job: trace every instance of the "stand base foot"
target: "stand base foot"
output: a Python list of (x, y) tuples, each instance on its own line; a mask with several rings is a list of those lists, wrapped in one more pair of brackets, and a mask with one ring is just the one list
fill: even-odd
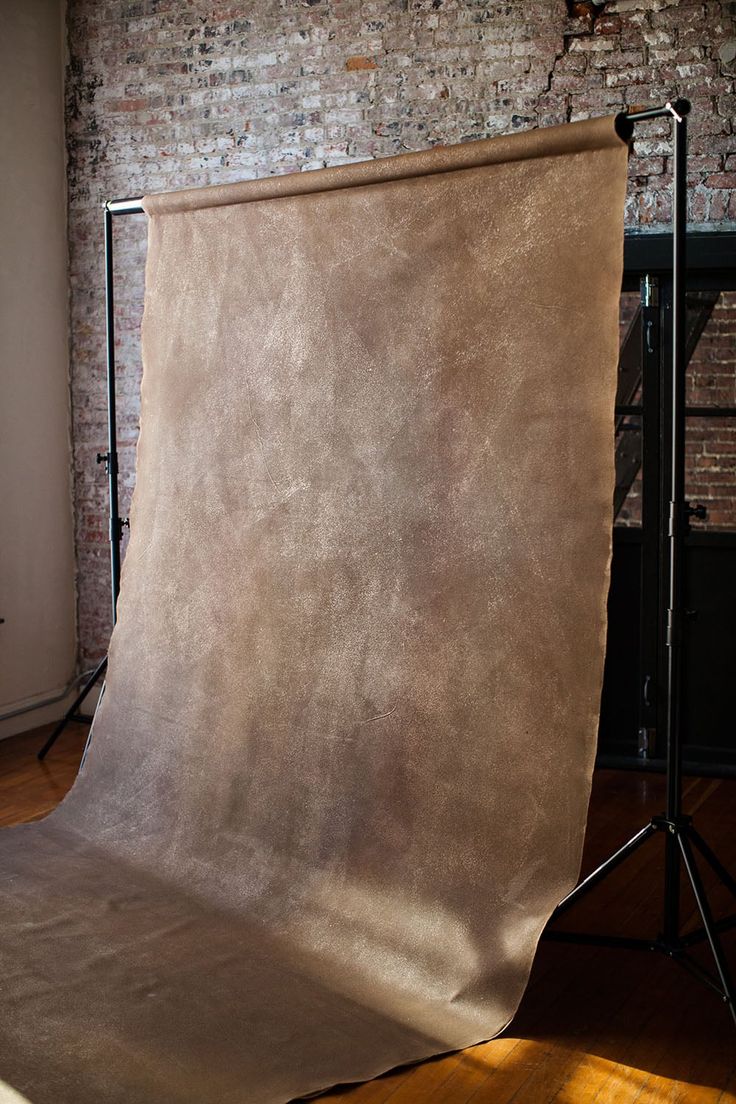
[[(681, 936), (679, 932), (679, 920), (676, 912), (671, 916), (665, 908), (664, 926), (665, 932), (652, 939), (573, 931), (545, 930), (542, 937), (549, 941), (573, 943), (630, 950), (658, 951), (675, 961), (716, 993), (727, 1007), (736, 1027), (736, 994), (720, 941), (720, 933), (736, 927), (736, 914), (717, 921), (713, 918), (694, 853), (696, 848), (723, 885), (736, 897), (736, 882), (694, 827), (689, 815), (670, 819), (663, 815), (655, 817), (568, 894), (554, 911), (551, 921), (559, 917), (630, 856), (644, 843), (657, 833), (665, 833), (668, 846), (681, 858), (703, 925)], [(704, 940), (708, 942), (716, 970), (714, 975), (702, 968), (687, 952), (690, 947)]]

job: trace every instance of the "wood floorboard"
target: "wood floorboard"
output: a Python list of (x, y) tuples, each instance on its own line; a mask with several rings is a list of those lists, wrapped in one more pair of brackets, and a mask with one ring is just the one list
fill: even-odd
[[(540, 942), (530, 982), (515, 1019), (502, 1036), (473, 1048), (390, 1073), (362, 1085), (338, 1087), (322, 1097), (326, 1104), (736, 1104), (736, 1030), (719, 999), (686, 972), (659, 954)], [(0, 741), (0, 826), (40, 819), (57, 805), (73, 782), (86, 740), (87, 727), (71, 724), (42, 764), (35, 757), (52, 726)], [(656, 937), (660, 923), (663, 840), (659, 833), (557, 923), (560, 928)], [(664, 806), (664, 780), (661, 775), (601, 771), (594, 780), (582, 873), (593, 869)], [(736, 871), (736, 780), (685, 779), (685, 811), (694, 815), (700, 832), (731, 872)], [(699, 865), (716, 915), (736, 911), (736, 902), (704, 862)], [(682, 891), (682, 924), (700, 926), (695, 901)], [(723, 936), (731, 970), (736, 972), (736, 930)], [(711, 970), (707, 947), (701, 945), (695, 953), (699, 962)]]

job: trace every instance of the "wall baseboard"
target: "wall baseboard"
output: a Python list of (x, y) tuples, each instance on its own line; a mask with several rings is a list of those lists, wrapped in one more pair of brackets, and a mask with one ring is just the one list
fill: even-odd
[[(75, 687), (66, 697), (51, 705), (41, 706), (0, 721), (0, 740), (58, 721), (65, 713), (73, 701), (78, 691)], [(90, 715), (94, 714), (102, 683), (94, 687), (83, 704), (83, 713)]]

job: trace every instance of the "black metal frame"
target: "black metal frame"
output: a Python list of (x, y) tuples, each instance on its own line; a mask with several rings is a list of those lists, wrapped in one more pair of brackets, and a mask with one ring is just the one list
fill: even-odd
[[(685, 436), (686, 414), (685, 396), (686, 342), (686, 285), (687, 118), (691, 104), (682, 100), (626, 116), (631, 123), (669, 117), (673, 126), (674, 165), (672, 243), (671, 362), (669, 373), (663, 373), (653, 400), (659, 407), (660, 427), (668, 433), (663, 482), (649, 492), (659, 491), (655, 500), (662, 506), (668, 490), (667, 509), (660, 509), (658, 609), (665, 645), (666, 804), (665, 812), (655, 817), (585, 878), (563, 900), (553, 914), (552, 921), (563, 914), (657, 833), (664, 833), (664, 880), (661, 933), (651, 939), (547, 929), (544, 938), (557, 941), (661, 952), (681, 964), (722, 998), (736, 1025), (736, 995), (721, 944), (720, 933), (736, 926), (736, 914), (717, 921), (713, 917), (695, 856), (696, 850), (722, 883), (736, 898), (736, 882), (682, 810), (682, 726), (681, 722), (684, 601), (683, 578), (685, 542), (690, 517), (701, 514), (701, 507), (692, 507), (685, 497)], [(681, 934), (680, 901), (683, 867), (703, 924), (690, 932)], [(688, 952), (693, 945), (707, 940), (715, 967), (715, 976), (701, 967)], [(652, 548), (644, 561), (645, 578), (653, 578), (654, 566)]]
[[(620, 677), (633, 682), (632, 656), (622, 657), (622, 626), (613, 609), (614, 642), (607, 663), (601, 729), (596, 763), (597, 767), (665, 773), (666, 765), (663, 736), (666, 728), (666, 703), (655, 687), (666, 685), (665, 637), (661, 627), (659, 581), (666, 576), (667, 565), (662, 553), (661, 505), (668, 500), (668, 490), (659, 491), (662, 480), (668, 482), (669, 450), (662, 380), (665, 367), (671, 360), (672, 260), (671, 234), (627, 234), (625, 241), (623, 291), (640, 290), (640, 304), (621, 351), (617, 422), (625, 415), (635, 415), (638, 423), (620, 438), (616, 454), (624, 450), (623, 474), (630, 476), (640, 468), (642, 476), (641, 525), (614, 527), (614, 564), (627, 573), (634, 560), (621, 546), (639, 547), (639, 580), (638, 685), (627, 691), (627, 718), (615, 718), (616, 698), (623, 689)], [(687, 233), (686, 354), (690, 360), (721, 292), (736, 290), (736, 231)], [(683, 738), (684, 771), (691, 776), (736, 776), (736, 746), (703, 746), (701, 739), (693, 743), (692, 713)], [(686, 534), (687, 604), (691, 608), (702, 591), (696, 572), (700, 559), (697, 549), (736, 548), (736, 532), (695, 529)], [(693, 682), (692, 668), (686, 662), (683, 695), (686, 713), (700, 700), (705, 706), (702, 716), (712, 716), (713, 699)], [(686, 405), (685, 418), (731, 419), (736, 417), (736, 406), (717, 403), (706, 405)], [(643, 384), (641, 402), (636, 406), (630, 387), (632, 353)], [(702, 638), (698, 608), (688, 609), (688, 625)], [(706, 508), (698, 506), (698, 516), (704, 517)]]
[[(630, 139), (636, 124), (663, 118), (672, 122), (674, 173), (672, 237), (672, 292), (671, 371), (660, 382), (660, 391), (655, 397), (660, 409), (662, 427), (669, 427), (669, 488), (668, 511), (660, 511), (663, 518), (658, 567), (659, 580), (667, 578), (667, 589), (660, 587), (659, 611), (665, 637), (666, 657), (667, 796), (665, 813), (655, 817), (586, 878), (557, 906), (552, 918), (559, 917), (658, 832), (665, 835), (665, 867), (662, 933), (651, 939), (546, 930), (547, 939), (633, 949), (659, 950), (680, 963), (721, 996), (736, 1023), (736, 998), (719, 938), (721, 932), (736, 926), (736, 915), (714, 921), (695, 857), (696, 849), (723, 884), (736, 896), (736, 881), (696, 830), (690, 817), (682, 813), (682, 742), (681, 719), (684, 540), (690, 516), (696, 511), (684, 498), (685, 459), (686, 275), (687, 119), (691, 105), (684, 99), (658, 107), (617, 116), (617, 131), (626, 140)], [(109, 494), (113, 624), (115, 620), (120, 576), (120, 550), (124, 520), (119, 517), (115, 406), (115, 375), (112, 220), (115, 215), (143, 213), (142, 198), (109, 201), (104, 205), (108, 435), (108, 452), (97, 457), (106, 463)], [(679, 905), (683, 866), (702, 920), (702, 926), (684, 935), (680, 933)], [(42, 759), (107, 666), (104, 658), (38, 756)], [(716, 969), (715, 978), (690, 957), (687, 949), (701, 941), (708, 941)], [(647, 559), (647, 577), (655, 578), (652, 553)], [(657, 501), (662, 503), (665, 487), (657, 487)]]

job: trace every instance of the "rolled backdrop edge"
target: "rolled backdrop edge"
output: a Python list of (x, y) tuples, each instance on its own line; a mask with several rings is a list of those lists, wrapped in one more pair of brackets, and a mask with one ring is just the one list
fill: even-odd
[(624, 113), (610, 115), (448, 146), (438, 145), (429, 149), (313, 170), (145, 195), (142, 200), (142, 206), (147, 216), (169, 214), (388, 182), (514, 161), (567, 154), (628, 144), (631, 128)]

